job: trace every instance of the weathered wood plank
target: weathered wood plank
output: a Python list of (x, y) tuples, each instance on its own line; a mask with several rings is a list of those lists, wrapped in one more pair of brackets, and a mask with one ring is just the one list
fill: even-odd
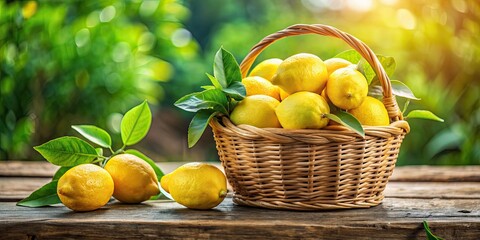
[(34, 237), (38, 239), (51, 238), (70, 238), (93, 239), (109, 238), (149, 239), (153, 238), (170, 239), (178, 238), (197, 239), (344, 239), (426, 239), (421, 222), (427, 220), (434, 233), (446, 239), (478, 239), (480, 235), (480, 208), (478, 200), (418, 199), (389, 198), (375, 208), (318, 212), (302, 212), (280, 211), (236, 206), (228, 199), (215, 209), (208, 211), (189, 210), (175, 203), (155, 201), (139, 205), (130, 205), (114, 203), (96, 211), (84, 213), (75, 213), (62, 206), (39, 208), (14, 207), (14, 203), (0, 203), (0, 225), (1, 239)]
[(406, 166), (396, 167), (390, 180), (390, 181), (409, 182), (417, 182), (421, 181), (428, 182), (480, 182), (480, 166), (425, 166)]
[(35, 190), (39, 188), (52, 180), (49, 178), (32, 178), (10, 177), (0, 177), (0, 201), (18, 201), (28, 196)]

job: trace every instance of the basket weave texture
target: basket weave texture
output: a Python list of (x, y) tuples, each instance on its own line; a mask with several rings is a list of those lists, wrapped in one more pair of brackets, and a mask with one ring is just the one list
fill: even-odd
[(219, 156), (229, 181), (234, 191), (233, 200), (236, 204), (275, 209), (306, 210), (320, 210), (346, 208), (366, 208), (380, 204), (384, 197), (383, 192), (390, 176), (392, 174), (403, 138), (409, 131), (409, 125), (403, 118), (391, 90), (390, 80), (372, 50), (357, 38), (330, 26), (317, 24), (311, 25), (294, 25), (266, 37), (253, 47), (240, 66), (243, 76), (245, 77), (256, 58), (267, 46), (279, 39), (290, 36), (306, 34), (315, 34), (340, 38), (363, 56), (377, 74), (383, 89), (383, 102), (389, 114), (391, 125), (387, 126), (373, 127), (364, 126), (365, 138), (342, 126), (334, 125), (319, 129), (290, 130), (281, 128), (258, 128), (247, 125), (235, 125), (226, 117), (215, 118), (210, 122)]

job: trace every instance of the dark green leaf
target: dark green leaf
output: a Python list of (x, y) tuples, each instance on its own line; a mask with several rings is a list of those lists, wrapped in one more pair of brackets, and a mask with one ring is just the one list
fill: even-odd
[(91, 125), (74, 125), (71, 127), (83, 136), (94, 143), (102, 147), (109, 148), (110, 148), (112, 143), (110, 135), (104, 130), (98, 127)]
[(240, 82), (242, 79), (241, 72), (238, 64), (233, 55), (229, 52), (222, 48), (220, 48), (217, 52), (215, 56), (214, 63), (214, 75), (215, 77), (223, 88), (227, 88), (229, 86), (234, 82)]
[(443, 240), (443, 239), (434, 235), (431, 231), (429, 227), (427, 222), (425, 221), (423, 221), (423, 225), (427, 236), (427, 240)]
[(416, 97), (409, 87), (402, 82), (397, 80), (391, 80), (392, 92), (395, 95), (401, 97), (407, 98), (409, 99), (420, 100), (420, 99)]
[(208, 73), (206, 73), (207, 76), (211, 82), (214, 87), (215, 88), (220, 89), (224, 88), (223, 87), (220, 83), (218, 79), (217, 79), (213, 76)]
[[(372, 81), (376, 75), (376, 74), (373, 69), (368, 62), (364, 59), (363, 59), (359, 62), (358, 66), (358, 70), (366, 77), (369, 86)], [(389, 77), (392, 76), (394, 72), (396, 67), (396, 63), (393, 57), (386, 57), (381, 55), (377, 55), (377, 57)]]
[(412, 118), (423, 119), (433, 120), (435, 121), (444, 122), (444, 120), (440, 118), (431, 112), (426, 110), (413, 110), (404, 118), (408, 119)]
[(225, 95), (222, 90), (216, 89), (209, 90), (205, 90), (200, 92), (189, 94), (181, 98), (173, 104), (186, 111), (193, 112), (197, 112), (203, 109), (212, 109), (223, 113), (228, 115), (228, 101)]
[(350, 129), (358, 134), (362, 137), (364, 138), (365, 136), (364, 130), (360, 122), (352, 115), (346, 112), (340, 111), (333, 114), (326, 114), (326, 117)]
[(229, 96), (238, 101), (241, 101), (246, 95), (246, 90), (244, 86), (241, 82), (233, 82), (228, 88), (224, 88), (222, 91), (226, 93)]
[(61, 202), (57, 194), (57, 181), (53, 181), (49, 183), (48, 183), (35, 191), (26, 198), (22, 200), (17, 203), (17, 206), (36, 207), (46, 206), (54, 204), (61, 203)]
[(355, 50), (351, 49), (342, 52), (336, 55), (335, 58), (341, 58), (351, 62), (351, 63), (355, 64), (359, 62), (362, 58), (362, 56)]
[(55, 165), (68, 167), (91, 162), (98, 157), (97, 153), (93, 147), (85, 141), (75, 137), (62, 137), (50, 141), (46, 143), (39, 146), (33, 148), (40, 153), (46, 160)]
[(52, 180), (52, 181), (56, 181), (60, 179), (60, 177), (62, 177), (68, 170), (72, 168), (73, 167), (60, 167), (56, 172), (53, 177)]
[(152, 119), (152, 115), (149, 107), (147, 101), (144, 102), (128, 111), (123, 118), (121, 122), (121, 135), (123, 143), (127, 146), (136, 144), (144, 138), (148, 132), (151, 124)]
[(206, 128), (212, 117), (219, 113), (213, 110), (200, 110), (200, 111), (196, 113), (189, 126), (188, 131), (188, 144), (189, 148), (193, 147), (198, 141), (202, 135)]

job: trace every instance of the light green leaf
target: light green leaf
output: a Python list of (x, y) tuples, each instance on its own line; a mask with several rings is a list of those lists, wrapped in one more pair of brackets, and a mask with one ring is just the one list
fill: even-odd
[(209, 85), (204, 85), (206, 86), (201, 86), (202, 89), (207, 90), (215, 89), (215, 86)]
[(49, 183), (48, 183), (35, 191), (26, 198), (22, 200), (17, 203), (17, 206), (35, 207), (39, 207), (46, 206), (54, 204), (61, 203), (61, 202), (57, 194), (57, 181), (53, 181)]
[(360, 135), (363, 139), (365, 136), (364, 130), (360, 122), (352, 115), (346, 112), (340, 111), (333, 114), (326, 114), (326, 117), (346, 127)]
[(60, 177), (62, 177), (68, 170), (72, 168), (73, 167), (60, 167), (55, 173), (52, 179), (52, 181), (56, 181), (60, 179)]
[(217, 52), (215, 56), (214, 63), (214, 75), (215, 77), (223, 88), (227, 88), (229, 86), (234, 82), (240, 82), (242, 79), (241, 72), (238, 64), (233, 55), (229, 52), (222, 48), (220, 48)]
[(420, 100), (420, 99), (416, 97), (409, 87), (402, 82), (397, 80), (391, 80), (392, 92), (395, 95), (401, 97), (407, 98), (409, 99)]
[(441, 118), (440, 118), (431, 112), (426, 110), (413, 110), (404, 118), (408, 119), (415, 118), (420, 119), (424, 119), (433, 120), (436, 121), (443, 122), (445, 121)]
[(336, 58), (341, 58), (351, 62), (351, 63), (355, 64), (359, 62), (362, 58), (362, 57), (356, 50), (350, 49), (351, 50), (347, 50), (340, 53), (333, 57)]
[(193, 147), (198, 141), (202, 135), (206, 128), (212, 117), (219, 113), (213, 110), (200, 110), (200, 111), (196, 113), (189, 126), (188, 131), (188, 144), (189, 148)]
[(55, 165), (68, 167), (91, 162), (98, 157), (97, 153), (93, 147), (85, 141), (75, 137), (62, 137), (50, 141), (39, 146), (33, 148), (40, 153), (46, 160)]
[(181, 98), (174, 103), (175, 106), (180, 108), (186, 111), (193, 112), (197, 112), (203, 109), (212, 109), (223, 113), (228, 115), (228, 101), (225, 95), (222, 90), (216, 89), (212, 89), (210, 90), (205, 90), (200, 92), (189, 94)]
[(71, 127), (83, 136), (94, 143), (102, 147), (109, 148), (110, 148), (112, 143), (110, 135), (104, 130), (98, 127), (91, 125), (74, 125)]
[(121, 134), (122, 140), (125, 146), (133, 145), (137, 143), (143, 139), (147, 134), (149, 130), (151, 123), (152, 119), (152, 115), (149, 107), (147, 101), (144, 102), (128, 111), (124, 116), (121, 122)]
[(206, 73), (207, 76), (211, 82), (214, 87), (214, 88), (221, 89), (223, 88), (218, 79), (217, 79), (213, 76), (208, 73)]
[(223, 88), (225, 89), (221, 90), (229, 96), (238, 101), (241, 101), (246, 95), (246, 90), (244, 86), (241, 82), (234, 82), (227, 88)]
[(434, 235), (431, 231), (429, 227), (427, 222), (425, 221), (423, 221), (423, 225), (427, 236), (427, 240), (443, 240), (443, 239)]
[[(376, 74), (373, 69), (368, 62), (364, 59), (362, 59), (358, 64), (358, 70), (364, 75), (367, 80), (368, 84), (370, 85), (370, 84), (376, 75)], [(377, 57), (389, 77), (392, 76), (394, 72), (396, 67), (396, 63), (393, 57), (386, 57), (381, 55), (377, 55)]]

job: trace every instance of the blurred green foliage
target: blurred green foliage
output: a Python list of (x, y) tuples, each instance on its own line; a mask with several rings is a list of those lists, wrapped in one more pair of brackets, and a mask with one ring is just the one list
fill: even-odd
[[(172, 0), (100, 1), (85, 3), (81, 1), (65, 2), (38, 1), (35, 13), (28, 16), (28, 2), (13, 2), (2, 0), (0, 4), (0, 159), (34, 159), (39, 157), (31, 151), (31, 146), (70, 132), (69, 125), (74, 124), (94, 123), (116, 133), (118, 129), (112, 129), (122, 112), (146, 98), (157, 107), (151, 132), (143, 143), (147, 153), (178, 161), (208, 160), (217, 159), (213, 141), (208, 131), (199, 145), (190, 150), (186, 146), (186, 131), (191, 115), (173, 108), (174, 101), (188, 92), (200, 90), (199, 86), (209, 84), (204, 72), (211, 72), (214, 53), (222, 45), (241, 61), (253, 45), (269, 34), (297, 23), (320, 23), (334, 26), (359, 38), (372, 48), (376, 53), (394, 57), (397, 62), (397, 69), (392, 78), (405, 82), (421, 100), (412, 102), (407, 112), (413, 109), (428, 109), (445, 119), (445, 123), (413, 119), (409, 121), (412, 129), (403, 142), (398, 164), (480, 164), (480, 56), (480, 5), (479, 1), (453, 0), (420, 0), (416, 1), (382, 0), (277, 0), (176, 1)], [(349, 47), (339, 40), (320, 36), (309, 35), (282, 39), (265, 50), (256, 62), (273, 57), (285, 58), (299, 52), (311, 52), (326, 60)], [(403, 100), (399, 99), (399, 106), (403, 107)]]

